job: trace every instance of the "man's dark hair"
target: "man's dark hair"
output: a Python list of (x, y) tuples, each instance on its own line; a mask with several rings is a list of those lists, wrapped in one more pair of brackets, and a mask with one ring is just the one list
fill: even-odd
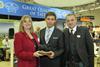
[(48, 12), (45, 16), (46, 19), (48, 15), (49, 16), (54, 16), (56, 20), (56, 14), (53, 12)]

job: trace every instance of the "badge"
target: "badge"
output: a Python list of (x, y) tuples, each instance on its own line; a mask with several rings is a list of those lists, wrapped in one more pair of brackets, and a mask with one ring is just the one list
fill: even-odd
[(58, 39), (58, 37), (53, 37), (53, 39)]
[(77, 38), (81, 38), (81, 35), (77, 35)]

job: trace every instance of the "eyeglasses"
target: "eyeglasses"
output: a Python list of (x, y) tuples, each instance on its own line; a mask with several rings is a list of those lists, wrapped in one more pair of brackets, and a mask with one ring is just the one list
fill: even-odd
[(68, 22), (69, 22), (72, 21), (70, 22), (75, 21), (75, 19), (71, 19), (69, 20), (65, 20)]

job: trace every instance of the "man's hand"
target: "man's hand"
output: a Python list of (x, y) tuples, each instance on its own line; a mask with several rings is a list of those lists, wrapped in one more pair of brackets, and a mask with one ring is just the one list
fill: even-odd
[(54, 58), (55, 53), (52, 51), (48, 51), (48, 52), (47, 56), (52, 59), (53, 58)]

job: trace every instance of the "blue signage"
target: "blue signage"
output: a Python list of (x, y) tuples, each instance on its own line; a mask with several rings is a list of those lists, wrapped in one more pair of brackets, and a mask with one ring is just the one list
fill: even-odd
[(44, 6), (32, 4), (28, 4), (15, 1), (11, 0), (0, 0), (0, 14), (11, 15), (19, 16), (28, 15), (32, 16), (34, 18), (44, 18), (45, 14), (50, 11), (55, 12), (57, 16), (58, 19), (64, 19), (66, 14), (74, 13), (71, 11), (67, 10), (63, 10), (55, 8), (52, 8)]

